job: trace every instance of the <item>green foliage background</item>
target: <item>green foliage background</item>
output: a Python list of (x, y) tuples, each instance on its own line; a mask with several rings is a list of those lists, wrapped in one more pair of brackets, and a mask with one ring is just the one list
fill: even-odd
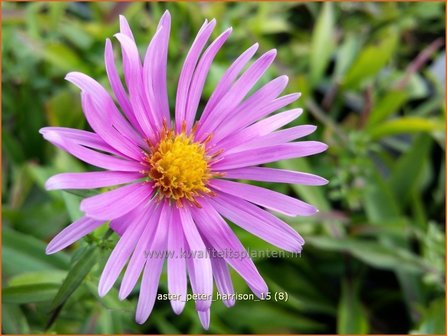
[[(276, 166), (321, 174), (331, 182), (325, 187), (271, 184), (267, 186), (317, 205), (321, 212), (313, 218), (284, 218), (307, 239), (301, 258), (257, 258), (255, 262), (273, 292), (288, 292), (288, 301), (240, 301), (230, 310), (217, 301), (212, 308), (211, 333), (445, 333), (444, 269), (445, 251), (445, 161), (444, 48), (442, 39), (445, 30), (444, 3), (185, 3), (154, 4), (134, 3), (2, 3), (2, 198), (3, 333), (203, 333), (191, 301), (181, 316), (175, 316), (167, 302), (158, 302), (148, 322), (141, 327), (133, 321), (137, 292), (124, 302), (118, 301), (116, 289), (101, 300), (96, 293), (99, 275), (116, 238), (115, 233), (105, 238), (101, 229), (65, 251), (47, 257), (44, 253), (46, 243), (59, 231), (80, 215), (78, 208), (81, 196), (65, 192), (45, 192), (43, 182), (55, 172), (84, 171), (90, 168), (43, 141), (37, 130), (45, 125), (87, 128), (81, 109), (78, 90), (63, 80), (68, 71), (82, 71), (106, 84), (103, 60), (104, 40), (118, 31), (118, 14), (122, 12), (128, 19), (143, 53), (165, 8), (171, 11), (173, 23), (169, 53), (169, 89), (172, 107), (178, 75), (186, 52), (204, 19), (216, 18), (219, 22), (214, 37), (230, 24), (235, 30), (213, 64), (203, 97), (205, 102), (224, 70), (239, 53), (257, 41), (262, 51), (277, 47), (279, 56), (263, 81), (285, 73), (291, 79), (287, 92), (302, 92), (302, 97), (295, 105), (306, 110), (297, 123), (316, 123), (320, 128), (309, 138), (325, 141), (330, 147), (326, 153), (310, 158), (280, 162)], [(256, 238), (235, 228), (244, 245), (253, 249), (275, 249)], [(241, 279), (233, 273), (236, 291), (250, 292)], [(159, 291), (167, 291), (164, 276)]]

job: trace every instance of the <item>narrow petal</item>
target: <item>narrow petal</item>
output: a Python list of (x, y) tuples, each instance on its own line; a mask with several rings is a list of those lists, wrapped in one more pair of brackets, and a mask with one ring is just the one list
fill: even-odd
[(232, 148), (238, 145), (249, 141), (256, 137), (266, 135), (274, 131), (296, 119), (301, 114), (303, 110), (299, 108), (300, 109), (294, 109), (276, 114), (270, 117), (261, 120), (239, 131), (232, 134), (221, 141), (216, 145), (220, 148)]
[[(189, 246), (187, 246), (187, 250), (189, 254), (186, 259), (187, 268), (191, 286), (193, 294), (199, 296), (199, 299), (195, 299), (196, 307), (197, 312), (202, 312), (206, 311), (210, 309), (209, 307), (204, 310), (198, 309), (204, 305), (200, 303), (205, 299), (202, 297), (205, 293), (200, 292), (197, 287), (197, 283), (196, 276), (200, 273), (196, 266), (198, 264), (194, 262), (196, 258), (201, 258), (202, 256), (199, 257), (195, 252), (189, 249)], [(213, 276), (210, 273), (210, 277), (209, 281), (212, 283)], [(185, 241), (186, 245), (189, 244)], [(210, 294), (206, 294), (207, 296)], [(211, 296), (210, 299), (211, 301)]]
[[(227, 264), (224, 259), (218, 256), (212, 256), (211, 261), (212, 265), (214, 279), (215, 279), (217, 289), (223, 298), (223, 302), (227, 307), (231, 307), (236, 303), (233, 297), (234, 293), (234, 290), (231, 278)], [(212, 252), (213, 255), (218, 253)]]
[(252, 149), (236, 153), (226, 155), (219, 161), (213, 165), (213, 169), (223, 171), (237, 168), (257, 165), (286, 159), (303, 157), (320, 153), (327, 149), (327, 145), (323, 143), (314, 141), (302, 141), (300, 142), (283, 144), (260, 148), (261, 149)]
[(161, 206), (158, 206), (158, 203), (152, 202), (148, 206), (143, 217), (144, 224), (144, 229), (140, 237), (137, 237), (138, 242), (129, 262), (120, 287), (119, 294), (119, 299), (124, 300), (131, 292), (135, 286), (144, 268), (148, 256), (146, 255), (147, 251), (152, 243), (153, 238), (160, 219)]
[(126, 82), (129, 92), (129, 99), (136, 118), (146, 138), (153, 139), (155, 132), (155, 122), (153, 116), (153, 112), (146, 97), (142, 77), (142, 67), (140, 57), (135, 42), (126, 35), (119, 33), (114, 35), (121, 45), (123, 53), (124, 64), (127, 64), (125, 70), (125, 76)]
[(137, 48), (133, 34), (127, 21), (124, 16), (120, 16), (120, 33), (115, 35), (121, 45), (122, 59), (125, 81), (130, 94), (129, 95), (130, 103), (137, 121), (140, 126), (139, 128), (142, 133), (148, 139), (153, 140), (154, 133), (155, 129), (152, 117), (152, 109), (146, 96), (145, 95), (142, 76), (143, 74), (141, 59)]
[(263, 119), (248, 127), (247, 126), (247, 130), (255, 131), (257, 135), (261, 136), (266, 135), (276, 130), (289, 123), (297, 118), (302, 114), (303, 110), (300, 108), (296, 108), (273, 115), (267, 118)]
[(259, 105), (257, 109), (253, 109), (248, 113), (243, 114), (239, 113), (240, 118), (231, 118), (229, 122), (221, 125), (216, 135), (209, 144), (212, 145), (232, 134), (238, 132), (249, 125), (258, 120), (288, 105), (297, 100), (301, 96), (297, 92), (292, 94), (286, 95), (275, 99), (262, 105)]
[(235, 129), (239, 129), (249, 124), (248, 120), (254, 119), (252, 115), (276, 99), (286, 87), (288, 82), (288, 76), (279, 76), (263, 86), (231, 112), (231, 117), (228, 121), (226, 120), (216, 132), (216, 137), (214, 142), (222, 138), (231, 130)]
[(275, 132), (262, 136), (255, 138), (240, 145), (232, 148), (225, 152), (228, 153), (226, 154), (240, 152), (246, 150), (267, 147), (275, 145), (284, 144), (297, 139), (308, 135), (314, 132), (317, 127), (313, 125), (300, 125)]
[(182, 124), (185, 119), (185, 115), (187, 107), (187, 101), (192, 79), (194, 71), (202, 51), (216, 25), (216, 21), (213, 20), (209, 23), (205, 22), (201, 29), (198, 33), (185, 59), (180, 75), (177, 88), (175, 112), (176, 131), (180, 132)]
[(102, 171), (100, 172), (68, 173), (64, 173), (52, 176), (46, 181), (45, 186), (46, 190), (69, 189), (81, 189), (102, 188), (102, 187), (118, 185), (131, 182), (142, 178), (141, 173), (127, 172)]
[(234, 84), (218, 105), (210, 113), (210, 118), (209, 118), (199, 125), (197, 133), (197, 138), (204, 138), (206, 134), (213, 132), (223, 120), (227, 120), (230, 114), (239, 104), (258, 81), (272, 63), (276, 55), (276, 50), (270, 50), (264, 54), (248, 68)]
[(90, 197), (83, 200), (80, 205), (80, 209), (85, 212), (88, 216), (96, 219), (111, 220), (124, 215), (136, 207), (148, 202), (154, 191), (151, 184), (144, 182), (121, 187), (114, 190)]
[(141, 215), (133, 221), (121, 237), (108, 259), (101, 276), (98, 287), (98, 292), (101, 297), (105, 296), (113, 286), (134, 250), (140, 236), (143, 231), (145, 222), (143, 216)]
[[(146, 144), (142, 141), (141, 137), (133, 127), (129, 123), (118, 110), (112, 98), (104, 88), (94, 79), (84, 74), (77, 72), (71, 72), (66, 75), (65, 79), (77, 86), (92, 99), (92, 101), (96, 109), (92, 111), (84, 111), (86, 117), (90, 125), (96, 132), (100, 124), (105, 128), (108, 122), (109, 128), (113, 126), (117, 132), (120, 136), (120, 140), (126, 138), (136, 145), (145, 148)], [(100, 129), (101, 134), (98, 133), (105, 141), (118, 150), (115, 146), (117, 142), (109, 143), (115, 139), (106, 134), (104, 129)]]
[(243, 68), (250, 60), (256, 52), (258, 48), (258, 43), (256, 43), (239, 56), (231, 65), (226, 71), (222, 77), (214, 90), (205, 107), (200, 120), (200, 123), (203, 123), (208, 118), (210, 111), (212, 111), (231, 87), (234, 81), (238, 76)]
[[(113, 230), (119, 235), (122, 236), (127, 229), (129, 228), (130, 224), (134, 222), (141, 216), (142, 216), (143, 211), (147, 211), (145, 207), (141, 206), (142, 207), (137, 207), (125, 214), (124, 216), (116, 218), (111, 221), (110, 222), (109, 227)], [(149, 207), (153, 204), (149, 202), (148, 207)]]
[[(160, 87), (160, 83), (157, 82), (161, 76), (160, 71), (162, 71), (161, 66), (157, 63), (161, 62), (161, 46), (163, 43), (164, 29), (163, 25), (157, 30), (148, 47), (144, 61), (143, 70), (143, 75), (142, 77), (144, 90), (151, 112), (151, 121), (154, 125), (154, 129), (160, 129), (163, 124), (163, 118), (164, 114), (160, 109), (162, 108), (160, 102), (159, 97), (157, 97), (157, 92)], [(166, 123), (171, 119), (165, 119)]]
[(226, 171), (224, 178), (236, 179), (240, 179), (260, 181), (285, 183), (307, 185), (324, 185), (328, 183), (326, 179), (316, 175), (312, 174), (294, 171), (263, 167), (249, 167), (245, 168), (239, 168)]
[[(120, 28), (120, 33), (128, 37), (131, 41), (135, 42), (135, 40), (131, 29), (128, 23), (126, 18), (122, 15), (119, 16)], [(129, 78), (129, 62), (125, 55), (125, 53), (123, 49), (121, 53), (122, 57), (123, 71), (126, 78), (126, 74)], [(127, 78), (126, 79), (126, 83), (128, 83)]]
[(141, 171), (142, 167), (141, 163), (132, 160), (132, 161), (101, 153), (82, 146), (59, 132), (51, 131), (45, 131), (42, 136), (54, 145), (83, 161), (100, 168), (111, 170), (136, 172)]
[(92, 132), (81, 130), (62, 127), (44, 127), (39, 130), (40, 134), (44, 135), (50, 132), (56, 134), (60, 137), (62, 137), (78, 145), (80, 145), (112, 154), (122, 156), (122, 154), (113, 148), (109, 145), (100, 137), (96, 134)]
[(178, 300), (171, 300), (171, 305), (173, 310), (177, 315), (182, 312), (186, 303), (187, 283), (185, 258), (182, 254), (185, 250), (185, 246), (183, 230), (180, 218), (176, 207), (172, 207), (173, 212), (172, 217), (171, 224), (168, 235), (168, 250), (174, 255), (168, 258), (167, 263), (168, 290), (170, 294), (178, 297)]
[(188, 208), (180, 208), (179, 211), (181, 223), (185, 237), (192, 254), (192, 261), (194, 266), (195, 292), (200, 295), (204, 295), (207, 299), (203, 300), (196, 300), (196, 309), (202, 311), (208, 310), (211, 305), (211, 299), (213, 287), (211, 262), (209, 254), (197, 228), (192, 218)]
[(162, 209), (158, 225), (150, 248), (149, 247), (148, 255), (142, 279), (140, 292), (136, 314), (136, 322), (142, 324), (147, 320), (153, 308), (158, 290), (158, 285), (164, 261), (164, 256), (167, 246), (167, 233), (171, 218), (171, 209), (169, 204), (165, 202)]
[(267, 293), (267, 285), (260, 275), (247, 252), (228, 225), (212, 206), (208, 203), (206, 199), (201, 199), (201, 209), (196, 208), (192, 209), (192, 213), (194, 220), (197, 224), (201, 233), (205, 236), (208, 241), (222, 256), (244, 279), (257, 296), (261, 297), (263, 293)]
[(186, 129), (190, 130), (194, 121), (196, 113), (202, 93), (203, 88), (210, 68), (215, 56), (227, 39), (231, 33), (232, 29), (229, 28), (216, 38), (206, 50), (202, 56), (197, 66), (192, 80), (190, 89), (188, 95), (188, 101), (186, 111), (185, 113)]
[(129, 37), (130, 39), (134, 41), (134, 37), (131, 29), (124, 15), (119, 15), (120, 28), (120, 32), (125, 35)]
[(64, 229), (51, 240), (46, 249), (46, 254), (52, 254), (57, 252), (61, 250), (90, 233), (98, 227), (104, 223), (104, 221), (99, 221), (86, 217), (82, 217), (71, 224)]
[(110, 85), (119, 104), (122, 110), (129, 121), (134, 128), (139, 131), (140, 134), (144, 134), (141, 129), (139, 124), (135, 116), (126, 91), (125, 90), (117, 70), (116, 67), (113, 51), (111, 39), (106, 39), (104, 58), (106, 70), (108, 77)]
[(210, 321), (210, 309), (208, 309), (204, 311), (197, 311), (200, 321), (204, 329), (207, 330), (209, 329)]
[(145, 87), (147, 96), (152, 107), (157, 112), (154, 117), (159, 124), (159, 128), (162, 124), (162, 119), (169, 124), (170, 120), (170, 115), (167, 90), (167, 61), (169, 38), (170, 34), (171, 18), (169, 12), (166, 10), (160, 21), (157, 30), (159, 33), (155, 34), (148, 47), (144, 61), (143, 68), (143, 83)]
[(301, 252), (304, 241), (301, 236), (285, 223), (280, 220), (273, 215), (242, 199), (225, 195), (219, 192), (218, 197), (213, 198), (210, 202), (220, 214), (245, 230), (255, 235), (271, 244), (287, 251), (296, 253)]
[(247, 184), (223, 180), (213, 180), (211, 184), (213, 187), (223, 192), (248, 201), (289, 216), (297, 216), (295, 215), (308, 216), (312, 215), (318, 212), (316, 208), (306, 203), (286, 195), (264, 188)]

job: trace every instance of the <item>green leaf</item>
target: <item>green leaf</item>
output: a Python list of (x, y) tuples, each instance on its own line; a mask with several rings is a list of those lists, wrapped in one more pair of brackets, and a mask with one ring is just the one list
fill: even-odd
[(398, 39), (397, 29), (392, 27), (383, 30), (376, 40), (369, 44), (363, 49), (355, 62), (347, 72), (345, 77), (342, 82), (342, 87), (345, 89), (356, 89), (367, 80), (374, 76), (387, 64), (394, 52)]
[(428, 156), (432, 142), (430, 136), (422, 135), (416, 139), (408, 151), (400, 157), (393, 169), (389, 184), (396, 198), (400, 200), (399, 205), (404, 206), (408, 201), (410, 196), (419, 184), (421, 175), (424, 167), (427, 163), (426, 159)]
[[(321, 187), (298, 185), (300, 184), (292, 184), (291, 186), (294, 191), (305, 201), (314, 205), (321, 211), (329, 211), (331, 208), (329, 203), (323, 192), (323, 188)], [(312, 170), (307, 160), (303, 158), (298, 158), (296, 159), (284, 160), (277, 163), (279, 167), (284, 169), (300, 171), (307, 172), (311, 172)]]
[(84, 214), (80, 209), (80, 204), (81, 198), (78, 196), (68, 192), (64, 191), (61, 193), (71, 220), (74, 221), (82, 217)]
[(23, 312), (18, 305), (12, 304), (2, 304), (2, 330), (7, 334), (30, 334), (30, 329), (28, 323), (25, 316)]
[(363, 197), (363, 202), (367, 217), (372, 224), (383, 225), (384, 222), (395, 219), (399, 219), (401, 214), (396, 200), (389, 186), (377, 172), (373, 172), (368, 178), (362, 195)]
[(30, 303), (43, 302), (51, 300), (57, 292), (58, 288), (58, 284), (36, 284), (32, 285), (28, 285), (9, 287), (2, 289), (2, 298), (4, 303), (14, 303), (19, 304)]
[(327, 2), (323, 4), (323, 8), (317, 20), (315, 28), (313, 32), (312, 38), (310, 56), (310, 77), (313, 84), (317, 84), (320, 80), (329, 62), (334, 46), (333, 36), (335, 19), (334, 18), (333, 3)]
[(367, 128), (371, 129), (384, 120), (389, 116), (399, 111), (399, 110), (408, 99), (409, 97), (407, 91), (403, 90), (391, 90), (386, 93), (386, 95), (379, 100), (372, 110), (368, 118), (367, 123)]
[(36, 51), (41, 53), (42, 57), (51, 65), (63, 71), (75, 71), (88, 72), (88, 70), (83, 63), (77, 54), (71, 49), (64, 44), (55, 42), (52, 42), (41, 48), (38, 48)]
[(368, 130), (368, 132), (373, 139), (379, 139), (383, 137), (388, 136), (404, 133), (431, 132), (441, 131), (445, 130), (445, 123), (441, 120), (432, 118), (430, 119), (426, 118), (414, 117), (402, 117), (378, 125), (373, 128)]
[(393, 246), (387, 246), (374, 242), (369, 242), (357, 239), (349, 238), (343, 238), (336, 239), (328, 237), (307, 237), (305, 241), (321, 249), (340, 252), (343, 251), (348, 252), (358, 259), (375, 268), (394, 270), (398, 269), (408, 271), (406, 272), (421, 273), (427, 269), (422, 260), (415, 255), (402, 248)]
[(89, 35), (79, 23), (67, 22), (63, 22), (59, 28), (62, 35), (79, 48), (83, 49), (87, 49), (94, 43), (92, 36)]
[(339, 304), (337, 322), (337, 334), (367, 334), (369, 329), (368, 321), (365, 310), (360, 301), (358, 294), (358, 284), (350, 284), (345, 280), (342, 285), (342, 289), (341, 298)]
[(69, 263), (69, 258), (66, 254), (62, 252), (49, 256), (45, 254), (46, 244), (28, 235), (18, 232), (4, 226), (2, 234), (3, 234), (3, 250), (2, 257), (4, 269), (7, 273), (14, 274), (21, 273), (24, 271), (30, 272), (35, 271), (43, 271), (53, 269), (59, 269), (63, 270), (67, 268)]
[(247, 327), (253, 333), (274, 333), (276, 330), (285, 328), (290, 329), (303, 331), (316, 330), (322, 330), (322, 324), (316, 320), (312, 320), (297, 313), (275, 305), (266, 303), (259, 303), (249, 302), (245, 303), (250, 312), (244, 318), (240, 318), (238, 311), (232, 310), (228, 310), (226, 315), (233, 325), (235, 327), (242, 330), (247, 330)]
[(23, 273), (13, 277), (8, 281), (8, 286), (10, 287), (27, 285), (40, 284), (61, 284), (64, 278), (66, 277), (67, 273), (66, 271), (50, 270), (52, 271), (31, 272)]
[(360, 41), (358, 36), (354, 34), (348, 34), (345, 38), (342, 44), (339, 48), (337, 52), (335, 68), (334, 73), (336, 78), (340, 79), (345, 73), (349, 68), (356, 56), (360, 47)]
[(84, 117), (81, 108), (79, 96), (69, 89), (64, 89), (66, 90), (61, 90), (56, 93), (50, 98), (46, 101), (45, 108), (46, 113), (50, 126), (66, 127), (79, 128), (83, 125)]
[(53, 300), (51, 304), (51, 311), (56, 310), (59, 306), (63, 305), (66, 301), (81, 284), (84, 279), (93, 267), (97, 262), (99, 253), (98, 252), (98, 247), (94, 246), (85, 249), (84, 253), (80, 257), (78, 261), (70, 270), (62, 285)]
[(102, 334), (119, 334), (124, 333), (123, 326), (123, 320), (122, 322), (123, 315), (116, 311), (107, 310), (106, 309), (101, 310), (97, 325), (97, 331)]
[(412, 331), (412, 333), (419, 334), (433, 334), (445, 335), (446, 331), (445, 324), (445, 298), (439, 298), (431, 303), (428, 309), (424, 312), (421, 323), (417, 329)]

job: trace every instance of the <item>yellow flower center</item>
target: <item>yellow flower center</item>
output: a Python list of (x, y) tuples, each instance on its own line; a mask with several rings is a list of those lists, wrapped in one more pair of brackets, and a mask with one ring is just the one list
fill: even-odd
[(181, 207), (183, 198), (187, 200), (200, 207), (195, 198), (196, 197), (205, 194), (210, 194), (213, 192), (206, 186), (208, 181), (212, 176), (208, 164), (210, 157), (207, 157), (204, 143), (194, 142), (193, 135), (187, 135), (183, 132), (179, 134), (175, 134), (174, 130), (167, 130), (165, 127), (161, 134), (159, 142), (156, 146), (151, 146), (151, 153), (146, 157), (146, 161), (150, 166), (148, 174), (158, 189), (160, 198), (166, 197), (175, 201)]

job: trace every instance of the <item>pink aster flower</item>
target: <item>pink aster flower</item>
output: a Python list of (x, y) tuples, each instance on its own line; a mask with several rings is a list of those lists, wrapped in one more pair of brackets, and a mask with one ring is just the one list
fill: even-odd
[(86, 214), (60, 232), (48, 245), (46, 253), (55, 253), (78, 240), (106, 222), (120, 237), (104, 268), (99, 284), (99, 293), (102, 297), (111, 289), (126, 266), (119, 292), (119, 299), (126, 299), (142, 274), (136, 317), (137, 323), (145, 323), (155, 304), (160, 275), (166, 259), (168, 286), (172, 308), (177, 315), (184, 309), (187, 292), (187, 275), (196, 298), (196, 310), (205, 329), (209, 326), (214, 279), (218, 291), (229, 299), (223, 302), (228, 306), (234, 305), (233, 290), (228, 264), (240, 275), (257, 296), (262, 297), (269, 289), (249, 257), (236, 258), (232, 255), (245, 255), (244, 248), (224, 218), (266, 241), (287, 251), (300, 252), (304, 243), (303, 238), (284, 222), (272, 214), (269, 209), (289, 216), (309, 216), (317, 212), (313, 206), (284, 194), (254, 185), (237, 182), (238, 179), (323, 186), (327, 181), (318, 175), (259, 166), (279, 160), (301, 157), (323, 152), (327, 147), (324, 143), (312, 141), (293, 141), (314, 132), (315, 126), (304, 125), (281, 129), (301, 114), (301, 108), (272, 114), (298, 99), (300, 94), (281, 95), (289, 80), (285, 75), (275, 78), (250, 95), (250, 91), (273, 62), (277, 51), (269, 50), (247, 66), (259, 46), (255, 44), (240, 55), (226, 71), (196, 121), (200, 98), (213, 59), (231, 33), (231, 28), (226, 30), (205, 48), (216, 24), (215, 20), (205, 22), (198, 33), (186, 57), (179, 77), (175, 105), (175, 117), (172, 122), (167, 91), (167, 59), (171, 14), (165, 12), (142, 60), (139, 54), (131, 31), (124, 17), (120, 17), (120, 33), (114, 35), (121, 45), (125, 87), (121, 80), (115, 64), (111, 41), (107, 39), (105, 46), (105, 66), (116, 102), (99, 83), (85, 74), (72, 72), (65, 78), (80, 88), (84, 114), (93, 132), (59, 127), (47, 127), (40, 130), (44, 138), (82, 161), (105, 170), (85, 173), (65, 173), (53, 176), (46, 183), (46, 189), (85, 189), (118, 186), (114, 189), (82, 200), (79, 208)]

